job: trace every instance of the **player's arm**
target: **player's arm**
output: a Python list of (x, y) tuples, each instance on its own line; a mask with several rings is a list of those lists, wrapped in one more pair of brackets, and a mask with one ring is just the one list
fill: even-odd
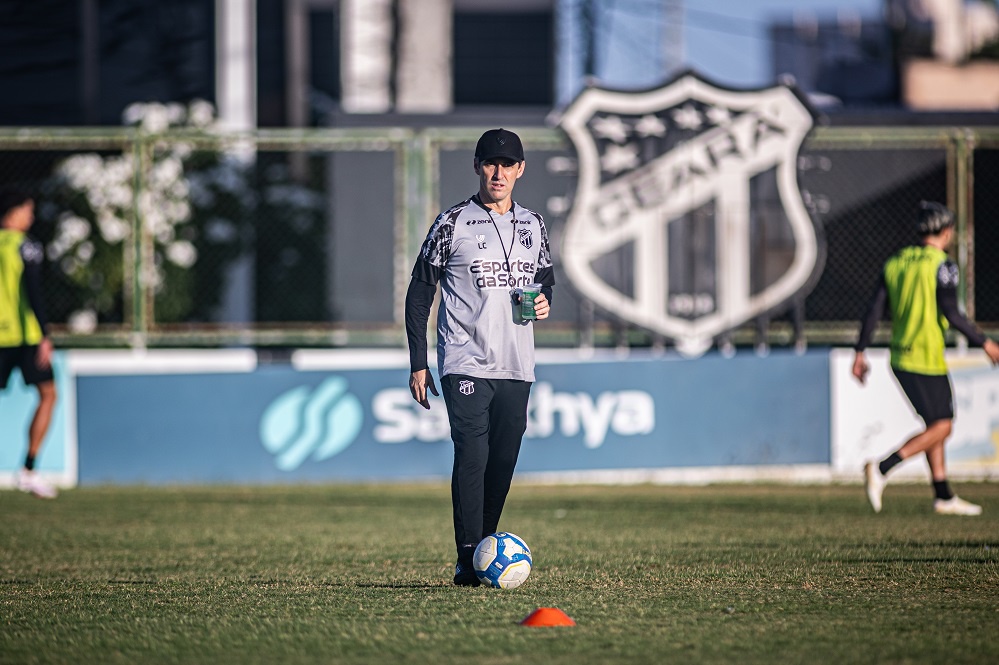
[(863, 384), (870, 369), (864, 351), (869, 347), (878, 324), (884, 315), (887, 302), (887, 288), (882, 274), (874, 294), (871, 299), (864, 317), (861, 323), (861, 328), (855, 348), (855, 357), (851, 374)]
[(547, 229), (541, 216), (536, 214), (540, 226), (541, 236), (541, 245), (539, 253), (538, 268), (534, 277), (534, 282), (542, 284), (540, 296), (535, 301), (535, 311), (538, 321), (547, 318), (550, 314), (555, 278), (549, 239)]
[(48, 334), (48, 320), (46, 314), (42, 295), (41, 278), (43, 251), (41, 244), (31, 240), (27, 240), (22, 244), (20, 252), (24, 269), (22, 275), (22, 282), (28, 303), (42, 331), (43, 338), (39, 343), (37, 362), (40, 367), (47, 368), (51, 365), (53, 346)]
[(436, 286), (443, 276), (447, 260), (450, 255), (455, 220), (459, 213), (452, 209), (438, 216), (431, 228), (421, 248), (420, 254), (414, 266), (405, 302), (405, 320), (410, 357), (411, 372), (409, 382), (411, 393), (414, 399), (426, 409), (430, 408), (427, 393), (428, 389), (435, 396), (439, 395), (427, 362), (427, 339), (426, 332), (433, 301), (436, 293)]
[(936, 295), (938, 308), (941, 314), (946, 318), (953, 328), (965, 336), (972, 345), (982, 347), (993, 364), (999, 363), (999, 345), (985, 336), (973, 323), (968, 320), (959, 309), (957, 287), (959, 280), (959, 271), (956, 265), (949, 261), (945, 261), (938, 270)]
[(533, 282), (543, 284), (540, 293), (535, 299), (535, 314), (537, 320), (547, 319), (550, 314), (554, 281), (554, 272), (552, 267), (539, 269), (535, 274)]
[(425, 408), (430, 409), (427, 390), (438, 397), (437, 389), (427, 363), (427, 327), (439, 277), (439, 269), (422, 259), (417, 260), (405, 300), (405, 320), (410, 359), (411, 373), (409, 383), (413, 398)]

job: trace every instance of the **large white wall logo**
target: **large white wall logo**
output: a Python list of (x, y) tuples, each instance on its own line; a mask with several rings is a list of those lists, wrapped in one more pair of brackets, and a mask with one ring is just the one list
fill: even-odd
[(260, 422), (260, 437), (265, 448), (274, 455), (277, 468), (284, 471), (291, 471), (297, 468), (311, 455), (315, 461), (321, 461), (336, 455), (352, 443), (360, 432), (364, 420), (362, 403), (353, 395), (347, 392), (347, 382), (344, 378), (333, 376), (316, 387), (300, 386), (281, 395), (266, 408)]
[[(682, 353), (695, 356), (707, 350), (717, 336), (765, 312), (775, 310), (809, 285), (821, 259), (821, 243), (797, 187), (796, 162), (799, 150), (814, 121), (812, 114), (791, 88), (781, 86), (755, 91), (734, 91), (717, 88), (690, 73), (662, 88), (642, 93), (615, 92), (596, 88), (586, 89), (565, 112), (560, 123), (577, 150), (579, 165), (578, 187), (565, 229), (561, 259), (573, 284), (598, 306), (630, 322), (674, 339)], [(782, 274), (772, 275), (774, 262), (753, 257), (772, 227), (760, 228), (760, 217), (776, 218), (774, 211), (754, 204), (755, 191), (767, 187), (761, 174), (775, 180), (782, 232), (787, 234)], [(624, 250), (632, 251), (627, 286), (609, 284), (595, 264)]]

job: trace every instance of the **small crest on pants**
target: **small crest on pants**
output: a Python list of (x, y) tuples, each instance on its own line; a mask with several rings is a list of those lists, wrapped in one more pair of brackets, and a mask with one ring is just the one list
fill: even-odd
[(461, 380), (459, 383), (459, 392), (465, 395), (469, 395), (474, 393), (474, 383), (469, 380)]

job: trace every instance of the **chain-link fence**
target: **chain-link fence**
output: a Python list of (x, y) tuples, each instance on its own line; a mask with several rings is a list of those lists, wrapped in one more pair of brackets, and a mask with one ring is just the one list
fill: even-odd
[(851, 137), (833, 137), (811, 140), (802, 160), (804, 166), (799, 173), (799, 183), (810, 199), (813, 217), (818, 221), (826, 241), (825, 267), (815, 287), (805, 301), (805, 319), (809, 324), (810, 339), (824, 335), (851, 342), (874, 293), (885, 260), (903, 246), (916, 243), (915, 216), (920, 200), (948, 202), (947, 144), (945, 139), (931, 136), (866, 144)]
[[(403, 304), (410, 271), (419, 246), (436, 213), (476, 191), (471, 155), (479, 129), (389, 129), (268, 130), (237, 136), (187, 130), (151, 134), (136, 130), (0, 130), (0, 183), (17, 183), (38, 193), (37, 222), (32, 233), (46, 245), (45, 299), (60, 347), (114, 345), (403, 346)], [(953, 253), (962, 270), (962, 299), (970, 316), (990, 332), (999, 328), (999, 190), (988, 185), (999, 175), (999, 129), (820, 128), (808, 139), (798, 161), (798, 179), (804, 200), (824, 242), (824, 266), (808, 296), (724, 335), (732, 343), (851, 344), (885, 258), (914, 239), (913, 220), (920, 199), (943, 201), (958, 213), (960, 240)], [(520, 131), (530, 152), (527, 175), (517, 184), (517, 201), (546, 215), (560, 283), (552, 320), (536, 332), (540, 345), (660, 345), (669, 342), (605, 314), (574, 292), (560, 268), (561, 240), (576, 183), (574, 153), (559, 131), (539, 128)], [(775, 223), (762, 223), (752, 236), (767, 244), (766, 260), (754, 265), (752, 280), (765, 285), (793, 249)], [(606, 272), (620, 275), (622, 291), (629, 287), (624, 255), (607, 260)], [(691, 233), (700, 227), (692, 216)]]
[(984, 328), (999, 330), (999, 189), (993, 185), (999, 180), (999, 134), (982, 137), (971, 154), (973, 167), (969, 176), (971, 192), (969, 199), (969, 211), (967, 243), (967, 281), (968, 285), (967, 304), (968, 313)]
[(408, 133), (398, 131), (297, 133), (258, 133), (251, 136), (224, 136), (179, 130), (156, 136), (126, 131), (102, 133), (23, 131), (0, 135), (0, 183), (17, 183), (38, 193), (35, 235), (45, 243), (48, 261), (44, 285), (49, 312), (62, 345), (157, 345), (398, 343), (398, 304), (405, 290), (398, 282), (407, 235), (403, 194)]
[[(802, 168), (798, 178), (804, 191), (820, 201), (820, 209), (812, 211), (820, 221), (827, 240), (827, 263), (818, 284), (805, 300), (810, 341), (852, 342), (856, 334), (856, 322), (866, 309), (885, 259), (900, 247), (918, 242), (913, 225), (918, 204), (922, 199), (945, 203), (957, 213), (958, 239), (951, 252), (962, 273), (960, 293), (965, 310), (981, 327), (995, 332), (999, 302), (997, 265), (993, 258), (998, 247), (999, 192), (988, 185), (999, 169), (996, 147), (999, 134), (995, 129), (887, 129), (820, 130), (806, 145), (804, 160), (820, 168)], [(885, 326), (880, 339), (885, 340)]]

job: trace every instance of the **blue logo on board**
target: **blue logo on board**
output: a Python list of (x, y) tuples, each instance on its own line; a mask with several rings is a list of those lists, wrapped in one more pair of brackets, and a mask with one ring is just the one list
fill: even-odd
[(363, 424), (363, 408), (358, 398), (348, 392), (346, 379), (334, 376), (317, 386), (300, 386), (281, 395), (266, 408), (260, 421), (260, 438), (265, 448), (275, 456), (275, 464), (281, 471), (291, 471), (297, 468), (311, 456), (314, 461), (321, 461), (334, 456), (346, 449), (357, 437)]

